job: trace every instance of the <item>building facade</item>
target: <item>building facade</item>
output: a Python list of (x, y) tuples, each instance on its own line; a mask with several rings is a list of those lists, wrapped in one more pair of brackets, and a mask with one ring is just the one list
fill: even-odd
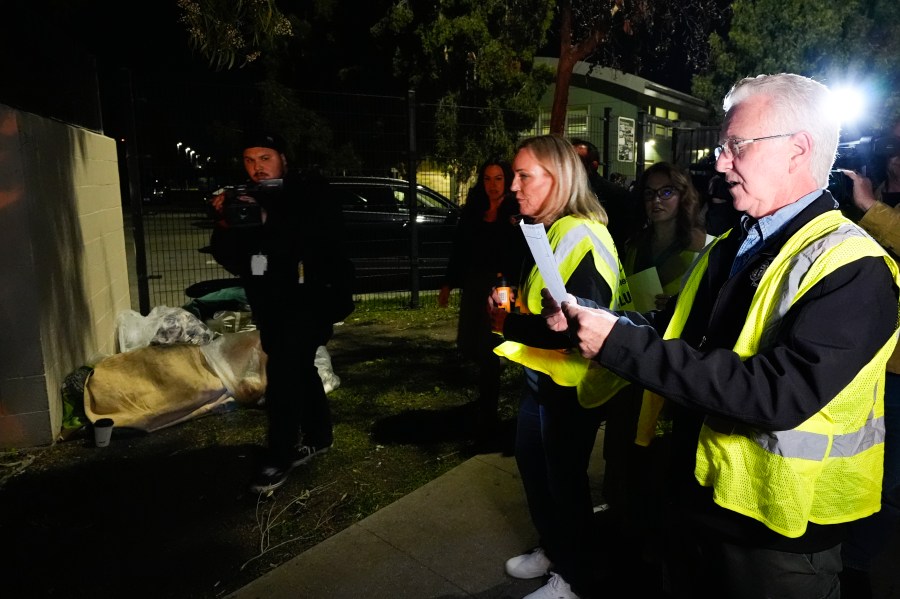
[[(686, 167), (696, 163), (709, 154), (716, 143), (718, 132), (715, 112), (709, 104), (697, 98), (640, 77), (605, 67), (592, 66), (585, 62), (578, 62), (573, 70), (569, 93), (565, 135), (589, 140), (600, 149), (603, 163), (600, 170), (606, 177), (619, 172), (628, 180), (636, 178), (647, 165), (664, 160)], [(552, 86), (541, 100), (539, 117), (535, 127), (535, 134), (550, 133), (550, 115), (554, 92)], [(536, 62), (556, 70), (558, 59), (550, 57), (537, 57)]]

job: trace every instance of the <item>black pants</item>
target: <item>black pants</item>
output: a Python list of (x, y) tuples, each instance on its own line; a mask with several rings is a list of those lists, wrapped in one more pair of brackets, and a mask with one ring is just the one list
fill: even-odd
[(840, 545), (814, 553), (793, 553), (733, 544), (712, 537), (696, 535), (697, 529), (690, 529), (689, 518), (680, 523), (672, 522), (673, 528), (670, 532), (666, 567), (671, 594), (673, 598), (714, 599), (727, 597), (731, 599), (840, 599), (839, 573), (841, 569)]
[(266, 370), (267, 381), (265, 400), (268, 422), (268, 446), (276, 460), (290, 455), (294, 447), (300, 443), (319, 447), (330, 446), (333, 441), (332, 421), (329, 403), (315, 363), (316, 349), (327, 342), (333, 331), (332, 324), (321, 314), (309, 308), (290, 290), (282, 294), (271, 288), (257, 287), (248, 290), (248, 297), (260, 334), (262, 348), (267, 357)]
[(554, 564), (554, 570), (581, 596), (591, 595), (596, 587), (598, 570), (594, 543), (607, 541), (592, 538), (592, 502), (588, 471), (592, 450), (603, 415), (602, 408), (584, 408), (578, 402), (575, 387), (558, 387), (545, 376), (525, 367), (525, 381), (518, 415), (515, 454), (532, 521), (540, 537), (540, 544)]
[(491, 332), (491, 327), (486, 308), (487, 299), (491, 287), (470, 285), (461, 294), (457, 339), (457, 344), (461, 354), (473, 362), (477, 372), (478, 400), (478, 416), (483, 420), (496, 419), (499, 402), (500, 382), (502, 367), (500, 359), (493, 351), (503, 340), (501, 336)]

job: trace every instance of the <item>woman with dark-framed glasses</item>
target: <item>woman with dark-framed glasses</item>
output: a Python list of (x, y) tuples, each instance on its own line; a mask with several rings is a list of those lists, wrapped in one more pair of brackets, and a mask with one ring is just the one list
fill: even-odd
[(627, 240), (623, 255), (623, 264), (626, 274), (631, 275), (650, 268), (656, 269), (663, 292), (657, 299), (657, 308), (662, 309), (669, 298), (678, 292), (681, 277), (707, 241), (706, 232), (699, 216), (700, 197), (689, 176), (678, 168), (668, 162), (658, 162), (646, 169), (638, 181), (637, 190), (646, 218)]
[[(663, 292), (656, 297), (656, 309), (663, 309), (670, 298), (678, 292), (683, 276), (708, 240), (699, 214), (700, 196), (687, 174), (670, 163), (658, 162), (646, 169), (636, 183), (637, 200), (641, 204), (645, 217), (631, 234), (622, 252), (623, 267), (627, 277), (654, 268)], [(646, 549), (654, 544), (652, 537), (661, 529), (648, 514), (661, 514), (655, 503), (665, 492), (659, 485), (663, 478), (654, 474), (666, 466), (666, 440), (635, 444), (643, 389), (636, 385), (629, 385), (616, 394), (608, 403), (603, 452), (605, 463), (602, 492), (607, 504), (599, 517), (601, 527), (612, 527), (633, 545), (631, 555), (648, 555)], [(640, 293), (641, 279), (629, 278), (629, 287), (633, 295)]]

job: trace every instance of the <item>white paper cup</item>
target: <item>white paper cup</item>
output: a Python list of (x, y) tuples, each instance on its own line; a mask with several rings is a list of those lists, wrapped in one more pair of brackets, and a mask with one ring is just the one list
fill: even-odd
[(109, 445), (114, 425), (113, 419), (109, 418), (99, 418), (93, 425), (96, 447), (105, 447)]

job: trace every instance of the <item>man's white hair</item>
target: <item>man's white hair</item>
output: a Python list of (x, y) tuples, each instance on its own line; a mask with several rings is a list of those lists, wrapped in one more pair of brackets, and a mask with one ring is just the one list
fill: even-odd
[(805, 131), (810, 135), (813, 141), (812, 156), (810, 163), (811, 174), (822, 189), (826, 188), (835, 158), (840, 135), (840, 120), (833, 106), (832, 94), (826, 86), (810, 78), (796, 74), (782, 73), (744, 78), (733, 86), (724, 99), (723, 106), (726, 112), (741, 103), (757, 95), (764, 95), (769, 99), (771, 111), (765, 116), (772, 129), (767, 135)]

